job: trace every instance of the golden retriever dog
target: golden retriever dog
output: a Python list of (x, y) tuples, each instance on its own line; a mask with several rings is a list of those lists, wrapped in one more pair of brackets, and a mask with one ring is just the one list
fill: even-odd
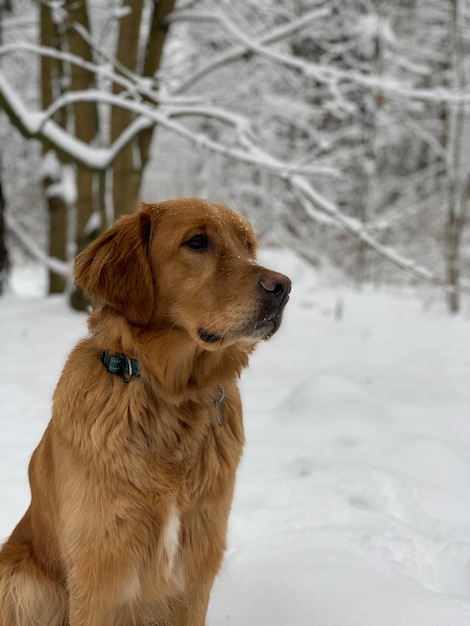
[(256, 240), (247, 220), (226, 207), (195, 199), (183, 199), (143, 205), (137, 213), (120, 219), (76, 258), (75, 279), (96, 306), (89, 318), (89, 335), (71, 351), (54, 394), (52, 418), (30, 462), (31, 505), (0, 552), (0, 626), (204, 626), (210, 591), (223, 557), (236, 472), (244, 442), (242, 411), (237, 381), (255, 345), (276, 333), (291, 288), (288, 277), (261, 267), (255, 262)]

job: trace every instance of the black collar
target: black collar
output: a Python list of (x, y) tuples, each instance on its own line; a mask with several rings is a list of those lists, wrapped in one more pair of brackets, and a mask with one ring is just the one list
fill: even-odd
[[(129, 358), (126, 354), (116, 354), (112, 355), (105, 351), (101, 351), (101, 361), (109, 372), (120, 376), (125, 383), (129, 383), (133, 377), (140, 378), (140, 370), (138, 360)], [(219, 397), (215, 398), (209, 397), (215, 406), (217, 419), (220, 426), (224, 426), (225, 420), (223, 409), (223, 402), (225, 398), (225, 390), (222, 385), (218, 385)]]
[(105, 351), (101, 351), (101, 361), (109, 372), (119, 375), (125, 383), (130, 382), (133, 377), (140, 378), (140, 370), (138, 361), (136, 359), (132, 359), (123, 354), (110, 354)]

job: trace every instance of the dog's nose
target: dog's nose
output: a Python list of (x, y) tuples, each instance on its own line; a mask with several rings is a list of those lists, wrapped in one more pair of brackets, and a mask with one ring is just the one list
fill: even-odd
[(267, 292), (271, 295), (275, 296), (280, 299), (282, 299), (288, 295), (291, 289), (291, 282), (289, 278), (282, 274), (274, 272), (270, 272), (262, 275), (259, 281), (259, 285), (264, 292)]

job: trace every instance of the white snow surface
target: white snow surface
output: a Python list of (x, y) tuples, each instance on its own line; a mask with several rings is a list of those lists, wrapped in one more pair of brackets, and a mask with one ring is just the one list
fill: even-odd
[[(292, 276), (293, 292), (279, 333), (257, 350), (242, 380), (247, 440), (230, 521), (229, 548), (211, 597), (207, 626), (470, 626), (470, 321), (468, 313), (450, 318), (436, 298), (373, 292), (358, 293), (330, 282), (287, 252), (268, 251), (261, 257), (264, 264)], [(86, 331), (86, 317), (69, 309), (64, 298), (31, 295), (31, 279), (15, 279), (12, 291), (0, 300), (0, 537), (7, 537), (29, 503), (27, 463), (49, 419), (52, 393), (69, 350)]]

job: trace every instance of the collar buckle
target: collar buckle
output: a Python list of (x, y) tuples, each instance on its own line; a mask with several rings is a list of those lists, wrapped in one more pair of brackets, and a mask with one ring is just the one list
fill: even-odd
[(138, 360), (129, 358), (126, 354), (110, 354), (103, 350), (101, 353), (101, 361), (109, 372), (120, 376), (124, 383), (129, 383), (134, 378), (140, 378), (140, 370)]

